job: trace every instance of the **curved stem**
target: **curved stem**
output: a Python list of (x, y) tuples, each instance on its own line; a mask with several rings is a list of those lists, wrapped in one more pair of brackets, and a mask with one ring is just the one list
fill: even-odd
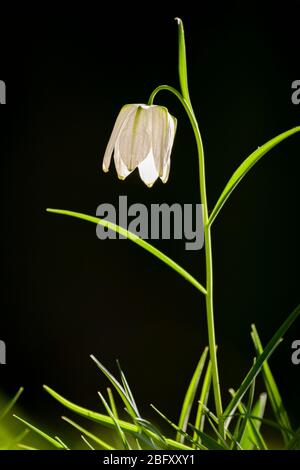
[(213, 267), (212, 258), (211, 235), (208, 214), (208, 208), (206, 190), (205, 165), (203, 145), (201, 135), (195, 115), (190, 101), (186, 100), (179, 91), (172, 87), (167, 85), (161, 85), (152, 92), (149, 98), (148, 104), (152, 105), (155, 97), (158, 92), (164, 90), (173, 93), (179, 100), (182, 104), (188, 116), (193, 129), (198, 151), (199, 169), (200, 191), (201, 201), (203, 209), (204, 239), (205, 243), (206, 275), (206, 308), (209, 346), (210, 356), (212, 367), (212, 378), (216, 411), (219, 421), (219, 429), (221, 434), (224, 435), (224, 428), (222, 416), (223, 412), (221, 395), (219, 377), (217, 357), (217, 351), (214, 320), (213, 299)]

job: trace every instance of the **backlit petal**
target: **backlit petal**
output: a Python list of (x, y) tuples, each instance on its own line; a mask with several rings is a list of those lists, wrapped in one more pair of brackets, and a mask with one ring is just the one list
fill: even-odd
[(169, 125), (168, 120), (168, 112), (166, 108), (159, 106), (153, 106), (151, 111), (152, 117), (152, 147), (154, 158), (155, 165), (157, 169), (159, 176), (162, 176), (166, 155), (168, 139), (168, 129)]
[(154, 158), (152, 150), (145, 159), (140, 163), (138, 167), (140, 176), (143, 182), (149, 187), (151, 187), (157, 179), (158, 177), (158, 172), (155, 165)]
[(130, 171), (129, 171), (123, 161), (122, 161), (119, 149), (119, 144), (117, 140), (115, 145), (114, 152), (114, 159), (116, 171), (119, 179), (123, 180), (132, 172)]
[(126, 125), (121, 130), (118, 139), (121, 158), (129, 171), (133, 171), (147, 156), (151, 149), (151, 114), (149, 111), (148, 107), (138, 105), (136, 112), (131, 115), (127, 121)]
[(126, 123), (132, 113), (136, 111), (137, 105), (133, 104), (129, 104), (122, 107), (122, 108), (118, 116), (116, 121), (111, 135), (104, 155), (102, 167), (106, 173), (109, 169), (112, 153), (114, 149), (115, 143), (122, 128)]

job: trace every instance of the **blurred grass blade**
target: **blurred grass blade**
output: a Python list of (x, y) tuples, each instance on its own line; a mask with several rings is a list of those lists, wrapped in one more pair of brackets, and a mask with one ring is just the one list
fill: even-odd
[(10, 439), (9, 440), (9, 441), (0, 446), (0, 450), (16, 450), (21, 444), (23, 440), (28, 434), (31, 431), (28, 429), (26, 429), (14, 437)]
[(36, 448), (25, 444), (18, 444), (18, 447), (23, 450), (27, 450), (34, 451), (40, 450)]
[[(184, 431), (186, 431), (191, 411), (200, 380), (204, 367), (208, 352), (208, 348), (206, 347), (203, 352), (193, 375), (185, 396), (183, 403), (179, 420), (178, 427)], [(184, 443), (184, 436), (178, 432), (176, 438), (180, 442)]]
[(96, 436), (91, 432), (87, 430), (70, 419), (62, 415), (62, 419), (69, 424), (75, 428), (81, 433), (89, 438), (99, 445), (102, 448), (106, 450), (116, 450), (116, 449), (101, 439)]
[(13, 415), (14, 417), (24, 424), (30, 429), (50, 443), (55, 447), (58, 449), (63, 449), (63, 447), (58, 441), (47, 434), (38, 428), (29, 423), (23, 419), (16, 415)]
[(286, 450), (300, 450), (300, 428), (298, 428), (295, 433), (294, 437), (291, 439), (286, 448)]
[[(270, 368), (266, 360), (263, 365), (262, 372), (263, 377), (270, 402), (275, 416), (278, 422), (282, 427), (282, 435), (286, 446), (290, 439), (290, 434), (285, 429), (292, 431), (292, 429), (288, 415), (283, 403), (282, 399), (277, 386)], [(262, 354), (263, 348), (257, 331), (255, 325), (252, 325), (252, 330), (251, 335), (256, 351), (258, 355)]]
[(120, 437), (125, 449), (127, 450), (131, 450), (131, 447), (127, 439), (126, 438), (125, 434), (121, 428), (117, 418), (114, 415), (106, 401), (102, 394), (99, 391), (98, 394), (107, 412), (113, 421), (114, 423), (115, 428)]
[(134, 420), (136, 417), (140, 417), (138, 412), (136, 408), (135, 409), (135, 404), (132, 403), (130, 398), (124, 389), (118, 381), (93, 355), (90, 355), (91, 359), (94, 361), (97, 366), (110, 381), (120, 396), (124, 403), (129, 413)]
[(24, 389), (23, 387), (20, 387), (18, 391), (15, 395), (4, 408), (0, 415), (0, 421), (10, 412), (16, 403), (22, 393), (23, 393)]
[(68, 446), (57, 436), (55, 436), (55, 438), (62, 446), (65, 450), (70, 450)]
[(156, 248), (144, 240), (133, 233), (128, 231), (121, 227), (106, 220), (84, 214), (66, 210), (54, 209), (47, 208), (47, 212), (59, 214), (77, 218), (97, 224), (99, 224), (110, 229), (111, 230), (119, 233), (143, 248), (152, 254), (170, 267), (179, 274), (197, 289), (201, 292), (206, 295), (207, 291), (195, 278), (173, 260)]
[[(204, 430), (205, 418), (206, 416), (203, 408), (207, 405), (209, 396), (212, 379), (212, 366), (211, 361), (209, 361), (202, 387), (196, 417), (195, 424), (195, 428), (203, 432)], [(198, 440), (200, 443), (200, 437), (195, 431), (194, 436), (194, 440)]]
[(261, 354), (258, 357), (255, 363), (250, 370), (243, 381), (241, 385), (227, 407), (223, 414), (225, 418), (231, 415), (234, 411), (252, 382), (262, 369), (264, 363), (270, 356), (274, 351), (277, 346), (281, 340), (282, 337), (298, 317), (300, 313), (300, 303), (283, 323), (268, 343)]
[(255, 164), (266, 154), (273, 148), (286, 139), (296, 133), (300, 131), (300, 125), (282, 133), (269, 141), (262, 146), (257, 148), (250, 156), (248, 156), (233, 174), (227, 183), (212, 212), (209, 218), (209, 224), (211, 225), (215, 219), (221, 209), (231, 194), (238, 184), (242, 179)]

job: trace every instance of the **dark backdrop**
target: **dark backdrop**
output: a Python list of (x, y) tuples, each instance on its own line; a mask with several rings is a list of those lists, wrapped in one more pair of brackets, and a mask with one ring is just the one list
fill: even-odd
[[(196, 151), (190, 126), (182, 109), (173, 96), (162, 92), (155, 101), (166, 106), (178, 119), (178, 130), (172, 156), (171, 176), (167, 186), (158, 181), (150, 191), (134, 173), (124, 182), (118, 182), (113, 165), (108, 176), (101, 172), (102, 157), (116, 116), (123, 103), (146, 102), (153, 88), (164, 83), (177, 86), (177, 27), (173, 16), (183, 17), (186, 30), (191, 98), (198, 117), (205, 145), (209, 204), (211, 209), (230, 175), (248, 154), (275, 135), (299, 124), (299, 107), (291, 103), (291, 83), (300, 77), (297, 42), (299, 26), (294, 6), (285, 2), (285, 7), (236, 6), (201, 5), (198, 12), (186, 7), (163, 12), (160, 4), (103, 11), (75, 9), (68, 11), (38, 11), (32, 16), (7, 17), (1, 33), (1, 79), (7, 82), (7, 105), (0, 108), (2, 278), (0, 339), (7, 343), (7, 366), (0, 366), (0, 388), (11, 395), (20, 384), (26, 388), (20, 404), (39, 424), (49, 422), (58, 430), (61, 410), (42, 390), (41, 385), (47, 383), (70, 399), (90, 407), (98, 407), (96, 392), (108, 384), (88, 358), (91, 352), (109, 368), (116, 370), (114, 359), (119, 358), (138, 401), (147, 416), (152, 416), (148, 406), (151, 402), (175, 420), (189, 379), (207, 339), (204, 304), (200, 294), (176, 274), (128, 241), (98, 241), (92, 224), (45, 213), (45, 207), (57, 207), (95, 214), (96, 208), (102, 201), (116, 203), (119, 195), (127, 194), (129, 202), (195, 203), (199, 201)], [(250, 324), (254, 321), (265, 343), (299, 301), (298, 190), (300, 136), (295, 135), (275, 149), (250, 172), (230, 198), (213, 227), (213, 245), (215, 280), (215, 311), (223, 397), (230, 386), (237, 387), (252, 362), (253, 352), (250, 336)], [(270, 361), (295, 424), (299, 423), (299, 367), (291, 365), (291, 342), (300, 337), (299, 321), (293, 327)], [(183, 241), (154, 243), (204, 281), (204, 253), (184, 250)]]

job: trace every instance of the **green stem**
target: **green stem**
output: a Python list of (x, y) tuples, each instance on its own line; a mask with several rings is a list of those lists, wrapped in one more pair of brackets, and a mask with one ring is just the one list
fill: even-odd
[(203, 216), (204, 234), (205, 248), (206, 270), (206, 308), (209, 346), (210, 356), (212, 367), (212, 378), (216, 411), (219, 421), (219, 429), (221, 434), (224, 435), (224, 428), (222, 416), (223, 412), (219, 379), (216, 342), (214, 320), (213, 299), (213, 267), (212, 258), (211, 235), (208, 214), (208, 208), (206, 190), (206, 186), (205, 169), (203, 145), (201, 135), (195, 115), (190, 101), (186, 100), (179, 91), (174, 88), (167, 85), (158, 86), (151, 94), (147, 104), (152, 105), (157, 92), (165, 90), (174, 94), (182, 104), (188, 116), (195, 135), (198, 153), (200, 189), (201, 202), (203, 206)]

